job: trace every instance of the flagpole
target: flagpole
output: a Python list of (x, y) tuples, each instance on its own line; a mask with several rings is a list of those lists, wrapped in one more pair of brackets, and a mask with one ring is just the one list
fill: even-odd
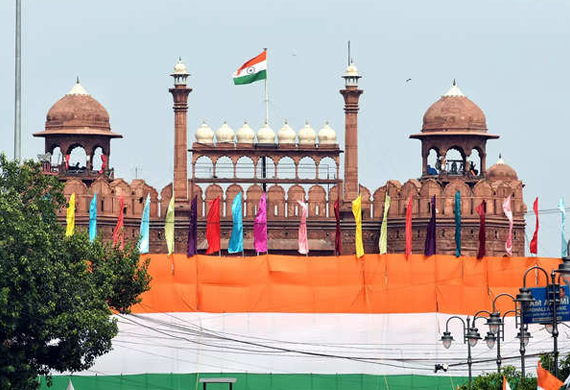
[[(268, 97), (268, 86), (267, 69), (266, 72), (266, 77), (264, 81), (265, 81), (265, 107), (266, 111), (265, 122), (268, 123), (269, 121), (269, 117), (268, 119), (269, 114), (268, 105), (269, 100)], [(267, 48), (264, 48), (264, 50), (267, 54)], [(266, 64), (267, 62), (267, 56), (266, 58)]]

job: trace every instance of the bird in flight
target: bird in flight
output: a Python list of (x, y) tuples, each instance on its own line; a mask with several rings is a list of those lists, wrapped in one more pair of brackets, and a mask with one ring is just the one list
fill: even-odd
[(407, 80), (406, 78), (406, 83), (412, 80), (413, 79), (409, 78)]

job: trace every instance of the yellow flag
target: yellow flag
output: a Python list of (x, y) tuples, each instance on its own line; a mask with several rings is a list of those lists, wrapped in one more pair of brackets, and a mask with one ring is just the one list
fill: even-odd
[(66, 232), (66, 236), (72, 236), (74, 233), (75, 219), (75, 193), (73, 193), (70, 198), (67, 210), (66, 222), (67, 224)]
[(356, 227), (355, 237), (356, 255), (359, 258), (364, 255), (364, 251), (362, 237), (362, 226), (361, 203), (361, 197), (359, 194), (358, 198), (352, 201), (352, 211), (355, 219)]
[(379, 242), (379, 254), (387, 254), (387, 215), (390, 207), (391, 201), (390, 195), (386, 194), (384, 207), (383, 218), (381, 226), (381, 230)]
[(164, 228), (165, 230), (165, 236), (167, 244), (168, 255), (172, 254), (174, 250), (174, 221), (175, 217), (174, 210), (174, 194), (172, 194), (166, 215)]

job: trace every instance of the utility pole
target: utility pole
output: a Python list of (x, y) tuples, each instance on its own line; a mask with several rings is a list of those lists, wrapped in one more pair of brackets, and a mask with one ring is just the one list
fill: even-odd
[(14, 160), (19, 161), (21, 158), (21, 0), (16, 0), (16, 21), (15, 25), (16, 29), (15, 34), (15, 96), (14, 119)]

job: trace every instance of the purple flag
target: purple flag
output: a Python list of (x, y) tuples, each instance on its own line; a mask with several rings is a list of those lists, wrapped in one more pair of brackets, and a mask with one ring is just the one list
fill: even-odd
[(261, 197), (259, 202), (259, 206), (254, 222), (254, 245), (256, 253), (264, 253), (268, 252), (267, 220), (266, 201), (266, 195), (264, 192)]
[(188, 257), (194, 256), (197, 252), (197, 196), (191, 201), (190, 220), (188, 235), (188, 239), (187, 256)]
[(425, 253), (424, 251), (425, 256), (430, 256), (436, 254), (436, 207), (435, 196), (433, 196), (431, 203), (431, 217), (428, 223), (427, 228), (425, 244)]

